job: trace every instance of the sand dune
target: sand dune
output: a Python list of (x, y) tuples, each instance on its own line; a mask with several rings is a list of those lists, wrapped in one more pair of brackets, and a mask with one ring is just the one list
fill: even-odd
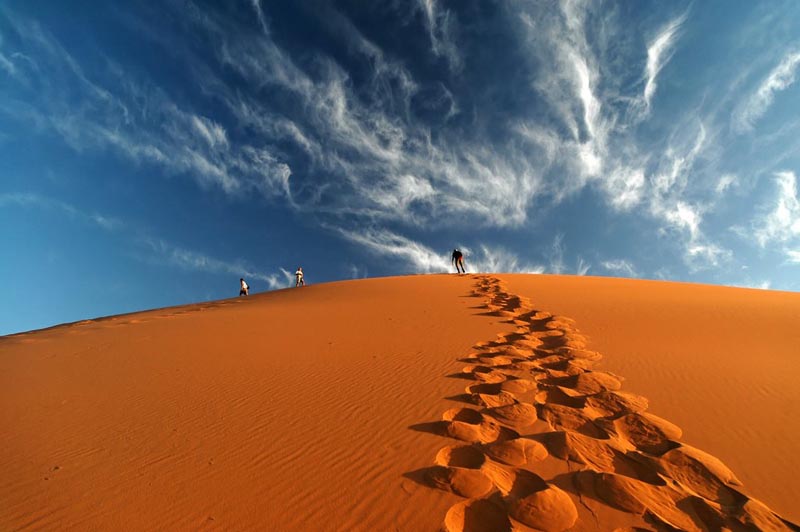
[(800, 326), (800, 294), (794, 293), (665, 282), (559, 276), (504, 275), (510, 289), (531, 296), (541, 308), (574, 318), (588, 338), (591, 348), (604, 354), (602, 367), (625, 377), (624, 389), (647, 396), (651, 410), (682, 427), (684, 441), (719, 457), (735, 471), (749, 491), (782, 514), (800, 523), (800, 455), (796, 438), (800, 437)]
[[(338, 283), (71, 324), (0, 339), (0, 529), (353, 530), (540, 530), (686, 529), (779, 530), (791, 527), (779, 517), (796, 519), (789, 496), (797, 490), (793, 436), (797, 436), (796, 393), (788, 383), (797, 364), (792, 340), (800, 302), (796, 294), (774, 294), (766, 310), (758, 292), (687, 286), (685, 297), (718, 298), (717, 315), (687, 316), (686, 301), (660, 283), (533, 276), (456, 276), (436, 275)], [(645, 293), (637, 311), (619, 294), (620, 282)], [(753, 330), (729, 324), (733, 307)], [(783, 468), (765, 477), (773, 456)], [(752, 393), (758, 406), (739, 409)], [(741, 362), (732, 370), (717, 355)], [(643, 352), (642, 341), (661, 346)], [(677, 336), (674, 325), (691, 328)], [(661, 318), (649, 322), (648, 309)]]

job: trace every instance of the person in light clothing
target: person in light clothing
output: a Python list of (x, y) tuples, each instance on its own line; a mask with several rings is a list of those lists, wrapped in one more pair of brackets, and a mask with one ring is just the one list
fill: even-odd
[(239, 296), (243, 296), (241, 295), (248, 296), (249, 294), (249, 287), (248, 285), (243, 278), (240, 278), (240, 291)]
[(305, 285), (304, 281), (302, 267), (298, 267), (297, 271), (295, 272), (296, 280), (296, 287), (303, 286)]

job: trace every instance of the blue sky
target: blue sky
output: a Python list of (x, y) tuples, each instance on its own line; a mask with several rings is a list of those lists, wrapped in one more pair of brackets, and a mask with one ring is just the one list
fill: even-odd
[(800, 3), (794, 1), (622, 2), (309, 1), (26, 2), (10, 0), (0, 5), (0, 268), (0, 335), (102, 315), (237, 295), (241, 275), (258, 291), (288, 286), (296, 266), (303, 265), (309, 283), (363, 277), (447, 271), (452, 248), (464, 249), (468, 270), (542, 272), (663, 279), (797, 291), (800, 287), (800, 103)]

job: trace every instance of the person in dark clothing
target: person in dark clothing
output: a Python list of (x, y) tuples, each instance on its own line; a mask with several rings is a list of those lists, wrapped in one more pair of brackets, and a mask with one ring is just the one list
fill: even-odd
[(462, 252), (455, 248), (452, 255), (451, 261), (456, 267), (458, 273), (466, 273), (465, 271)]

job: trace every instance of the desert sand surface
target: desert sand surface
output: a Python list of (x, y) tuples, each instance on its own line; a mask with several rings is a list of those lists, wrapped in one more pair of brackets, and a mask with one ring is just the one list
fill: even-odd
[(780, 516), (796, 520), (797, 448), (796, 333), (798, 295), (636, 281), (520, 275), (433, 275), (340, 282), (75, 323), (0, 339), (0, 529), (149, 530), (609, 530), (792, 529)]
[(624, 390), (647, 396), (651, 411), (683, 428), (683, 441), (711, 453), (734, 470), (749, 492), (795, 522), (800, 522), (800, 323), (800, 293), (656, 281), (562, 276), (502, 275), (511, 290), (530, 296), (539, 307), (574, 318), (593, 349), (603, 353), (602, 368), (624, 377)]

